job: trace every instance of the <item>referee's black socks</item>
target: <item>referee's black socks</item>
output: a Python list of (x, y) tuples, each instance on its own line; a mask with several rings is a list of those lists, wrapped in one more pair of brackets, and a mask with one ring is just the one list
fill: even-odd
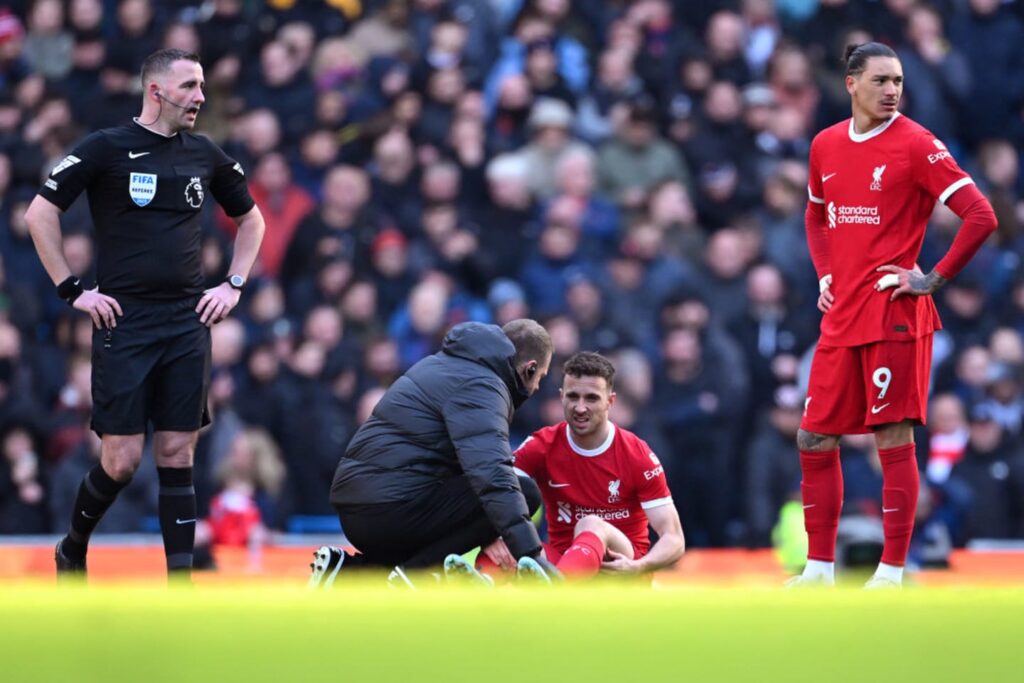
[(61, 546), (61, 551), (69, 560), (82, 561), (85, 557), (90, 536), (104, 514), (116, 498), (118, 494), (130, 481), (119, 482), (111, 478), (103, 469), (98, 463), (84, 476), (75, 501), (69, 531)]
[(159, 495), (159, 515), (169, 575), (182, 574), (189, 576), (193, 563), (193, 555), (197, 510), (193, 478), (193, 468), (171, 468), (157, 467), (160, 488)]

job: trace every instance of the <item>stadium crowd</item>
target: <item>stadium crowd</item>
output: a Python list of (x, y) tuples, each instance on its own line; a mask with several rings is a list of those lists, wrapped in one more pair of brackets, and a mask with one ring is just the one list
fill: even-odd
[[(799, 498), (800, 469), (794, 443), (818, 321), (818, 284), (804, 238), (808, 144), (818, 130), (850, 115), (840, 59), (844, 45), (874, 39), (896, 48), (907, 78), (902, 110), (939, 136), (991, 201), (1000, 230), (962, 274), (935, 295), (945, 329), (936, 335), (930, 423), (917, 437), (923, 487), (918, 547), (983, 538), (1024, 538), (1024, 172), (1024, 2), (992, 0), (607, 0), (602, 2), (551, 0), (0, 0), (0, 275), (0, 535), (63, 532), (77, 485), (99, 454), (89, 427), (91, 320), (59, 301), (27, 235), (23, 212), (48, 172), (86, 131), (127, 122), (139, 111), (141, 59), (158, 47), (179, 47), (202, 55), (208, 95), (198, 127), (241, 163), (268, 226), (259, 263), (234, 317), (215, 326), (210, 400), (215, 422), (198, 443), (196, 489), (215, 542), (245, 543), (254, 529), (302, 529), (302, 520), (333, 515), (327, 495), (338, 456), (390, 381), (438, 346), (449, 326), (470, 319), (496, 323), (529, 316), (544, 322), (556, 345), (552, 373), (513, 423), (514, 440), (561, 419), (559, 362), (581, 348), (607, 353), (619, 369), (612, 419), (652, 444), (665, 468), (691, 547), (767, 546), (783, 505)], [(843, 440), (848, 516), (880, 518), (880, 470), (870, 437)], [(155, 514), (156, 472), (149, 457), (98, 532), (140, 531)], [(66, 257), (84, 283), (95, 266), (90, 220), (84, 197), (63, 215)], [(233, 223), (208, 203), (203, 240), (204, 263), (211, 286), (224, 278)], [(960, 220), (940, 205), (920, 258), (926, 271), (945, 252)]]

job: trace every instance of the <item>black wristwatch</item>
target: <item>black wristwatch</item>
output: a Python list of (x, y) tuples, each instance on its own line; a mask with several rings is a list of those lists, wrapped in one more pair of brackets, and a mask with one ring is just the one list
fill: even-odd
[(233, 288), (239, 291), (243, 290), (246, 283), (246, 279), (242, 276), (235, 274), (231, 274), (226, 278), (226, 282)]

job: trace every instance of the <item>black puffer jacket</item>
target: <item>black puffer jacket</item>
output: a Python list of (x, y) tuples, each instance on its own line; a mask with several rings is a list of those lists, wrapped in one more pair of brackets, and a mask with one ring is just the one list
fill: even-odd
[(374, 409), (373, 414), (352, 439), (335, 472), (330, 498), (334, 506), (409, 501), (450, 478), (465, 475), (479, 498), (488, 517), (515, 556), (533, 555), (542, 548), (513, 469), (508, 426), (516, 408), (528, 395), (513, 368), (514, 347), (498, 326), (464, 322), (449, 330), (441, 351), (418, 362), (391, 386)]

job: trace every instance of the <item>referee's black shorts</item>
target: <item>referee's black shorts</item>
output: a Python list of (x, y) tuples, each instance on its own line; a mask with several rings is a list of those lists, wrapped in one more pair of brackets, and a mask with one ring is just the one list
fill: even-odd
[(200, 296), (175, 301), (161, 302), (117, 299), (124, 313), (113, 330), (101, 329), (93, 331), (92, 364), (93, 430), (100, 434), (127, 435), (145, 433), (149, 424), (157, 431), (196, 431), (210, 422), (206, 407), (211, 365), (211, 340), (209, 328), (202, 324), (195, 310)]

